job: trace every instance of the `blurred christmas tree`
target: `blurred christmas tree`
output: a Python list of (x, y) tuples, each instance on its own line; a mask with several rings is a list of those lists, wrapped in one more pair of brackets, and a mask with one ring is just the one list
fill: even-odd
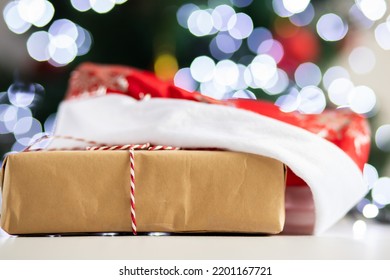
[[(365, 85), (354, 85), (347, 69), (335, 63), (335, 58), (354, 42), (355, 35), (362, 30), (374, 30), (378, 45), (384, 49), (390, 49), (390, 26), (383, 20), (387, 7), (385, 0), (328, 1), (312, 0), (274, 0), (264, 1), (242, 0), (207, 0), (189, 1), (178, 5), (177, 1), (76, 0), (62, 1), (32, 0), (21, 0), (4, 2), (3, 17), (8, 28), (0, 29), (4, 42), (18, 39), (25, 43), (25, 59), (11, 57), (16, 50), (10, 42), (7, 53), (6, 44), (1, 45), (0, 58), (8, 63), (0, 66), (0, 102), (0, 155), (10, 151), (19, 151), (43, 133), (50, 133), (55, 116), (55, 111), (65, 92), (70, 71), (79, 63), (85, 61), (127, 65), (152, 70), (162, 79), (173, 80), (176, 85), (190, 91), (198, 90), (203, 94), (219, 99), (236, 97), (265, 99), (275, 101), (283, 111), (298, 111), (304, 114), (319, 114), (327, 107), (348, 107), (355, 112), (373, 119), (378, 110), (375, 92)], [(384, 151), (389, 151), (390, 129), (388, 125), (382, 125), (376, 133), (377, 138), (373, 146), (370, 161), (376, 168), (371, 166), (370, 181), (374, 191), (374, 197), (363, 201), (358, 207), (361, 212), (365, 207), (371, 211), (366, 217), (375, 217), (379, 209), (390, 203), (389, 178), (385, 177), (378, 180), (378, 173), (385, 162)], [(352, 70), (357, 73), (368, 73), (375, 62), (375, 55), (371, 49), (361, 46), (354, 48), (349, 57)], [(386, 215), (386, 211), (380, 211), (382, 216)]]

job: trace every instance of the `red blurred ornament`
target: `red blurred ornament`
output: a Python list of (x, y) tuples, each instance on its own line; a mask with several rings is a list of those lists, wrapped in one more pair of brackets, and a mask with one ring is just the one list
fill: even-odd
[(284, 55), (282, 59), (279, 64), (279, 67), (286, 71), (287, 73), (292, 74), (299, 65), (305, 62), (313, 62), (317, 61), (319, 57), (321, 52), (321, 48), (320, 43), (318, 38), (310, 29), (303, 27), (298, 27), (292, 24), (288, 21), (283, 20), (279, 20), (275, 22), (276, 39), (283, 45), (284, 49)]

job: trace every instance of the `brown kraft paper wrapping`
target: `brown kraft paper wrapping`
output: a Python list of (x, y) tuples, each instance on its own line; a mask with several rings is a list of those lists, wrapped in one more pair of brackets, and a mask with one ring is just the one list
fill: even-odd
[[(254, 233), (278, 233), (284, 228), (284, 199), (285, 181), (283, 164), (273, 159), (250, 154), (222, 151), (135, 151), (135, 192), (137, 227), (138, 232), (231, 232)], [(30, 152), (9, 155), (3, 164), (2, 189), (3, 200), (1, 220), (1, 227), (10, 234), (90, 233), (95, 232), (131, 232), (130, 203), (130, 184), (129, 151), (51, 151), (49, 152)]]

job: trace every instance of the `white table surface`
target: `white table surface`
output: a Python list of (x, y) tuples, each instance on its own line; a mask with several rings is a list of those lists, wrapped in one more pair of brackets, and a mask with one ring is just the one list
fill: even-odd
[(362, 232), (353, 232), (353, 225), (355, 221), (351, 218), (345, 218), (328, 231), (318, 236), (183, 236), (87, 236), (65, 237), (9, 237), (4, 232), (0, 233), (0, 259), (99, 259), (194, 259), (390, 259), (390, 225), (385, 225), (373, 222), (367, 222), (367, 229)]

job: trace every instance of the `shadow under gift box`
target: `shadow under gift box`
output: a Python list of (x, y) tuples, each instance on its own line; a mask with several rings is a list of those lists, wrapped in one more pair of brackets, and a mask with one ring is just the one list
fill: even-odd
[[(137, 228), (138, 232), (209, 232), (278, 233), (283, 229), (285, 215), (284, 204), (285, 180), (285, 169), (283, 164), (276, 160), (256, 155), (223, 151), (184, 151), (135, 151), (135, 192)], [(28, 152), (9, 155), (3, 165), (2, 187), (3, 197), (1, 227), (10, 234), (92, 233), (97, 232), (131, 232), (130, 199), (130, 167), (128, 151), (52, 151), (48, 152)]]

